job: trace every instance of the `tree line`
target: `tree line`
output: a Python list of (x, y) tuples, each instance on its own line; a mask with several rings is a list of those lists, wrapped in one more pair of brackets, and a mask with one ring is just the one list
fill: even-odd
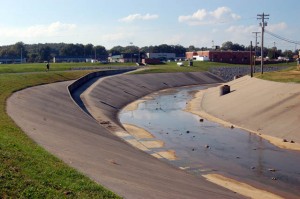
[[(22, 57), (27, 59), (27, 62), (40, 62), (49, 61), (58, 56), (79, 57), (86, 57), (100, 59), (106, 59), (109, 54), (114, 55), (125, 53), (174, 53), (178, 56), (184, 56), (186, 52), (208, 50), (213, 48), (201, 47), (201, 48), (191, 45), (187, 48), (180, 45), (170, 45), (164, 44), (153, 46), (147, 46), (140, 48), (136, 46), (132, 45), (126, 46), (116, 46), (108, 50), (103, 46), (99, 45), (87, 44), (86, 45), (80, 44), (53, 43), (37, 44), (25, 44), (22, 42), (18, 42), (12, 45), (0, 46), (0, 58), (18, 58)], [(280, 56), (292, 58), (294, 54), (298, 54), (298, 51), (293, 52), (289, 50), (283, 51), (283, 53), (280, 49), (274, 48), (264, 48), (264, 57), (267, 56), (270, 58), (276, 58)], [(244, 51), (250, 51), (250, 46), (246, 47), (242, 45), (228, 41), (219, 46), (214, 47), (214, 50), (221, 50)], [(260, 49), (258, 46), (257, 50), (260, 56)]]

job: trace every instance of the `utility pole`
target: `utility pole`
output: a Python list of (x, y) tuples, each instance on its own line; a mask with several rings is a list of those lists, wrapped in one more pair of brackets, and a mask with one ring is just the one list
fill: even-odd
[(20, 63), (23, 63), (23, 50), (21, 46), (21, 58)]
[(273, 42), (274, 45), (273, 50), (273, 59), (275, 59), (276, 53), (276, 42)]
[(252, 40), (250, 43), (250, 69), (251, 77), (253, 77), (253, 62), (252, 57), (253, 59), (252, 52)]
[(258, 42), (257, 41), (258, 33), (261, 33), (259, 32), (251, 32), (255, 34), (255, 39), (256, 37), (255, 42), (255, 53), (254, 58), (255, 56), (254, 63), (254, 68), (253, 72), (255, 73), (256, 61), (257, 50), (257, 46)]
[(261, 74), (263, 74), (263, 55), (264, 39), (264, 34), (265, 26), (267, 26), (267, 22), (264, 21), (268, 19), (270, 18), (268, 18), (269, 14), (264, 14), (264, 13), (262, 14), (258, 14), (257, 16), (258, 18), (256, 19), (261, 19), (261, 21), (260, 25), (262, 29), (261, 34)]

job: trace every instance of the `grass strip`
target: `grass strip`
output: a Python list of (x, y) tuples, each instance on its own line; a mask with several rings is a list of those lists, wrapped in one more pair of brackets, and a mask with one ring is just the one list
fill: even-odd
[(270, 72), (266, 72), (263, 74), (256, 74), (255, 77), (266, 80), (280, 82), (287, 82), (300, 83), (300, 70), (297, 69), (296, 66), (292, 66), (285, 70), (279, 71)]
[[(26, 63), (22, 64), (0, 64), (0, 73), (12, 73), (31, 72), (41, 72), (46, 71), (46, 63)], [(110, 63), (106, 64), (98, 63), (50, 63), (50, 70), (53, 71), (62, 71), (78, 69), (86, 69), (95, 67), (100, 68), (105, 68), (113, 66), (117, 66), (116, 65), (116, 63)], [(126, 67), (127, 66), (135, 66), (135, 64), (133, 63), (118, 63), (117, 65)]]
[[(186, 72), (198, 72), (207, 71), (211, 68), (216, 67), (239, 67), (241, 66), (250, 67), (250, 65), (232, 64), (216, 62), (211, 62), (195, 61), (193, 62), (193, 66), (187, 66), (190, 64), (186, 61), (183, 61), (183, 66), (179, 66), (178, 67), (177, 62), (169, 62), (165, 64), (159, 65), (151, 65), (144, 67), (144, 70), (141, 70), (130, 73), (133, 74), (137, 74), (158, 73), (165, 73)], [(277, 64), (270, 64), (265, 66), (279, 66), (296, 65), (292, 63), (286, 64), (288, 63), (281, 63)]]
[(76, 79), (86, 74), (91, 71), (73, 71), (71, 72), (53, 72), (14, 74), (4, 74), (0, 75), (0, 198), (119, 198), (117, 195), (99, 185), (67, 165), (35, 143), (18, 127), (15, 124), (7, 114), (5, 110), (6, 99), (14, 92), (32, 86), (51, 83), (61, 81)]

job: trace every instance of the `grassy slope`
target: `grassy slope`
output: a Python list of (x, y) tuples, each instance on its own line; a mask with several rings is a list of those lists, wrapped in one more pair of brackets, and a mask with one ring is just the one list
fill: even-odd
[(211, 62), (206, 62), (194, 61), (193, 63), (193, 67), (188, 66), (188, 62), (183, 62), (185, 66), (179, 67), (176, 62), (172, 62), (161, 65), (150, 65), (145, 67), (145, 70), (137, 71), (138, 72), (133, 72), (133, 74), (137, 74), (154, 73), (161, 73), (180, 72), (194, 72), (207, 71), (210, 67), (227, 66), (235, 66), (237, 65), (223, 63)]
[[(243, 66), (243, 65), (233, 64), (222, 63), (214, 62), (208, 62), (194, 61), (192, 67), (188, 66), (188, 62), (183, 62), (185, 66), (181, 67), (177, 66), (177, 64), (178, 63), (174, 62), (167, 63), (163, 65), (154, 65), (146, 66), (144, 70), (133, 72), (133, 74), (137, 74), (154, 73), (161, 73), (180, 72), (194, 72), (207, 71), (210, 69), (208, 68), (217, 67), (226, 67)], [(285, 63), (281, 63), (283, 64), (274, 64), (272, 65), (279, 66), (284, 66), (288, 65)], [(293, 63), (289, 63), (289, 65), (293, 65)], [(248, 65), (244, 65), (245, 66), (250, 66)]]
[(57, 72), (26, 74), (1, 74), (0, 77), (0, 162), (0, 198), (119, 198), (115, 194), (105, 189), (73, 169), (69, 167), (64, 163), (40, 147), (24, 134), (21, 129), (16, 126), (6, 113), (5, 108), (5, 101), (13, 92), (24, 88), (36, 85), (66, 80), (75, 79), (87, 73), (89, 71), (78, 71), (76, 72)]
[(256, 77), (267, 80), (271, 81), (284, 82), (291, 82), (300, 83), (300, 70), (296, 69), (296, 66), (294, 66), (282, 71), (268, 72), (267, 72), (263, 74), (257, 74)]
[[(27, 63), (25, 64), (0, 64), (0, 73), (11, 73), (30, 72), (40, 72), (45, 71), (46, 67), (46, 63)], [(111, 64), (91, 63), (50, 63), (50, 69), (53, 71), (62, 71), (75, 69), (79, 68), (96, 67), (108, 67), (117, 64), (112, 63)], [(120, 66), (133, 66), (136, 64), (128, 63), (124, 63), (122, 64), (118, 64)]]

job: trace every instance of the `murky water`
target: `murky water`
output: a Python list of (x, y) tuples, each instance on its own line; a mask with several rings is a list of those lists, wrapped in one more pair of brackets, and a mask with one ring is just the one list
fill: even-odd
[(150, 100), (140, 103), (137, 110), (121, 112), (119, 116), (122, 123), (132, 124), (140, 127), (150, 132), (157, 139), (165, 142), (165, 147), (157, 149), (151, 149), (150, 153), (165, 150), (174, 150), (178, 159), (173, 161), (167, 161), (176, 166), (184, 168), (189, 172), (195, 175), (201, 175), (209, 173), (219, 173), (266, 189), (273, 190), (277, 189), (292, 193), (300, 196), (300, 153), (294, 151), (284, 150), (277, 147), (264, 140), (260, 137), (240, 129), (235, 128), (233, 129), (224, 127), (218, 124), (205, 120), (200, 123), (200, 117), (184, 111), (186, 104), (191, 98), (194, 91), (206, 88), (205, 86), (190, 87), (180, 88), (154, 94)]

